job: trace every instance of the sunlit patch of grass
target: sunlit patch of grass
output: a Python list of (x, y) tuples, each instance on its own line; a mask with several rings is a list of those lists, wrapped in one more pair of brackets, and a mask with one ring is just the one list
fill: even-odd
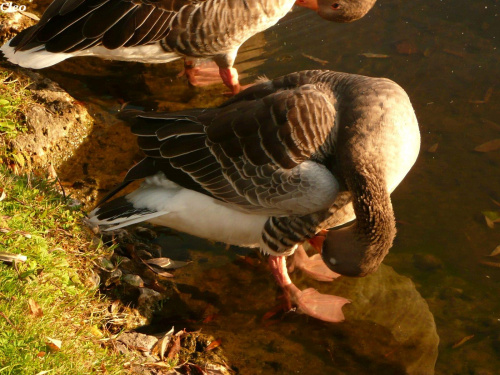
[(14, 78), (13, 73), (6, 71), (0, 70), (0, 159), (6, 159), (16, 162), (23, 166), (25, 158), (9, 149), (8, 143), (19, 134), (28, 130), (24, 113), (26, 108), (34, 103), (30, 91), (27, 89), (29, 82)]
[[(101, 373), (114, 374), (123, 373), (124, 358), (101, 346), (99, 328), (106, 316), (106, 305), (93, 285), (88, 281), (91, 274), (92, 262), (106, 250), (92, 244), (90, 235), (80, 228), (83, 213), (77, 208), (68, 207), (66, 200), (56, 192), (51, 182), (33, 176), (21, 177), (14, 175), (6, 168), (0, 166), (0, 194), (4, 196), (0, 203), (0, 252), (19, 253), (27, 256), (27, 261), (14, 264), (0, 263), (0, 374), (37, 374), (45, 370), (52, 374), (82, 374)], [(49, 348), (48, 338), (62, 341), (61, 349)], [(37, 312), (37, 305), (42, 312)]]
[(31, 96), (27, 87), (30, 83), (26, 82), (22, 82), (18, 79), (13, 78), (12, 73), (5, 71), (0, 71), (0, 134), (9, 137), (13, 137), (19, 132), (25, 132), (27, 129), (26, 122), (23, 113), (23, 109), (32, 104)]

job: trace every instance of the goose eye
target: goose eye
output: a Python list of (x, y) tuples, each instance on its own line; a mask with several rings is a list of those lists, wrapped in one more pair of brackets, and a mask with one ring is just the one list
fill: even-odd
[(339, 3), (335, 3), (331, 5), (332, 8), (336, 10), (341, 8), (341, 5)]

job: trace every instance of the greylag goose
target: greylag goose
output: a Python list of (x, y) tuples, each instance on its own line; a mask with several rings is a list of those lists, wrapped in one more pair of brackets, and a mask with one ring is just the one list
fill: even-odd
[[(223, 82), (236, 94), (240, 89), (238, 75), (233, 66), (239, 47), (252, 36), (276, 24), (293, 6), (296, 0), (54, 0), (36, 25), (25, 30), (2, 46), (1, 50), (9, 61), (22, 66), (37, 69), (53, 65), (73, 56), (96, 56), (109, 59), (157, 63), (168, 62), (182, 57), (191, 58), (212, 58), (217, 65)], [(297, 0), (297, 4), (314, 10), (323, 18), (337, 22), (351, 22), (364, 16), (377, 0)], [(186, 73), (191, 83), (197, 84), (192, 61), (185, 61)]]
[[(396, 233), (394, 213), (389, 195), (403, 179), (416, 160), (420, 145), (420, 135), (414, 111), (405, 91), (391, 80), (329, 71), (301, 71), (258, 84), (241, 92), (218, 108), (192, 109), (174, 113), (134, 112), (128, 115), (135, 118), (132, 128), (146, 157), (130, 170), (122, 183), (104, 199), (105, 203), (92, 210), (89, 221), (93, 224), (113, 229), (144, 221), (168, 227), (204, 238), (240, 246), (258, 248), (269, 257), (274, 276), (300, 310), (324, 321), (338, 321), (343, 319), (341, 306), (348, 301), (341, 297), (322, 295), (311, 288), (301, 292), (288, 277), (285, 258), (299, 248), (304, 259), (301, 244), (326, 229), (338, 227), (356, 219), (351, 225), (329, 230), (322, 245), (321, 257), (327, 268), (320, 280), (333, 279), (338, 274), (350, 276), (363, 276), (375, 271), (389, 251)], [(132, 193), (109, 201), (111, 197), (130, 182), (144, 178), (142, 185)], [(318, 274), (317, 259), (311, 269)]]

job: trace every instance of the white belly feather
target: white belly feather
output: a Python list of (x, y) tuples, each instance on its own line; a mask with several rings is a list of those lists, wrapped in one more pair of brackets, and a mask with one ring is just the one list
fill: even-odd
[(224, 204), (208, 196), (179, 186), (157, 175), (149, 178), (142, 188), (128, 195), (127, 199), (137, 207), (144, 207), (164, 213), (163, 215), (147, 220), (154, 224), (165, 226), (203, 238), (235, 245), (247, 247), (259, 247), (264, 224), (269, 219), (267, 215), (250, 214), (235, 210)]

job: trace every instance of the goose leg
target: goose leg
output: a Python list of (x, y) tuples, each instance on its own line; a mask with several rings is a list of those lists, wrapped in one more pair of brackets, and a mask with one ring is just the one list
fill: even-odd
[(238, 78), (238, 74), (237, 70), (233, 67), (228, 67), (230, 68), (219, 68), (219, 73), (222, 80), (227, 87), (231, 90), (230, 94), (235, 95), (241, 91), (241, 87)]
[(303, 247), (300, 244), (294, 254), (293, 263), (293, 267), (300, 269), (314, 279), (319, 281), (330, 282), (339, 277), (340, 275), (330, 270), (326, 265), (322, 259), (320, 254), (316, 254), (310, 257), (307, 254)]
[(288, 274), (286, 263), (286, 257), (282, 256), (269, 256), (269, 262), (273, 275), (278, 283), (283, 289), (290, 305), (295, 304), (300, 312), (304, 313), (317, 319), (329, 322), (339, 322), (344, 320), (344, 315), (342, 311), (343, 305), (350, 302), (342, 297), (321, 294), (314, 289), (310, 288), (303, 291), (299, 290), (292, 282)]
[(208, 61), (195, 64), (194, 61), (184, 59), (184, 71), (179, 74), (178, 77), (186, 76), (191, 86), (198, 86), (196, 87), (206, 86), (219, 83), (220, 81), (219, 68), (214, 62)]

